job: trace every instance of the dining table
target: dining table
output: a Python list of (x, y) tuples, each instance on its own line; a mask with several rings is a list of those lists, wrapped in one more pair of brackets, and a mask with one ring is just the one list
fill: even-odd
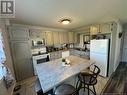
[(77, 56), (71, 56), (73, 55), (66, 57), (66, 60), (67, 58), (70, 62), (70, 65), (64, 65), (63, 67), (62, 62), (62, 58), (58, 59), (57, 59), (43, 63), (39, 64), (35, 67), (37, 72), (37, 76), (39, 80), (40, 84), (41, 87), (44, 93), (48, 92), (50, 90), (59, 85), (63, 82), (69, 78), (74, 76), (78, 74), (82, 71), (88, 68), (89, 67), (91, 67), (89, 66), (95, 62), (92, 61), (87, 59), (81, 58)]

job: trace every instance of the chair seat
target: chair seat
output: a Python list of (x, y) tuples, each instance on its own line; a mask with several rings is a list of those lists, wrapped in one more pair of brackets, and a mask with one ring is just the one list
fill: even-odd
[(60, 85), (60, 86), (56, 88), (55, 93), (55, 95), (72, 95), (76, 90), (76, 88), (71, 85), (67, 84), (62, 84), (64, 85)]

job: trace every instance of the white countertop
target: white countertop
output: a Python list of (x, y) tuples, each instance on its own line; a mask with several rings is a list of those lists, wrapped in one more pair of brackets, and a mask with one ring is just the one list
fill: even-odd
[(64, 67), (62, 66), (62, 62), (61, 60), (63, 59), (59, 59), (55, 60), (40, 64), (39, 63), (36, 67), (37, 74), (42, 88), (44, 93), (48, 91), (54, 87), (58, 85), (67, 79), (79, 73), (81, 73), (79, 72), (87, 68), (92, 64), (90, 63), (94, 63), (92, 61), (85, 59), (75, 56), (69, 56), (68, 58), (70, 61), (71, 66)]

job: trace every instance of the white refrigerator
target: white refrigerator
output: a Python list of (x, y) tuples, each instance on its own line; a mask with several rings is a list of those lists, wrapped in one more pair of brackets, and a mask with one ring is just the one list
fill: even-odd
[(95, 61), (95, 65), (97, 65), (100, 69), (100, 75), (104, 77), (107, 77), (108, 73), (108, 65), (109, 61), (108, 63), (109, 53), (109, 39), (100, 39), (96, 40), (91, 40), (90, 43), (90, 60), (91, 60)]

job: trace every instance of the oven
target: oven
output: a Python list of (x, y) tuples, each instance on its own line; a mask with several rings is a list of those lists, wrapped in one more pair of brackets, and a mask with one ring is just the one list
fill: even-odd
[[(50, 58), (50, 54), (43, 54), (39, 55), (35, 55), (32, 57), (33, 61), (34, 75), (37, 76), (37, 73), (35, 68), (37, 66), (35, 65), (42, 64), (45, 62), (48, 62)], [(39, 94), (38, 93), (42, 93), (41, 86), (38, 78), (35, 83), (35, 90), (37, 93), (38, 94), (36, 95), (41, 95)]]
[[(43, 64), (44, 62), (48, 62), (50, 59), (50, 54), (47, 53), (47, 50), (45, 46), (37, 48), (35, 48), (31, 50), (32, 54), (33, 67), (34, 71), (34, 75), (37, 76), (36, 67), (38, 64)], [(35, 83), (35, 91), (38, 93), (40, 93), (41, 89), (40, 82), (39, 84), (39, 79), (37, 79)]]
[(33, 61), (34, 73), (34, 75), (37, 75), (35, 67), (37, 66), (35, 65), (42, 64), (45, 62), (48, 62), (50, 59), (50, 54), (41, 54), (39, 55), (35, 55), (32, 57)]

